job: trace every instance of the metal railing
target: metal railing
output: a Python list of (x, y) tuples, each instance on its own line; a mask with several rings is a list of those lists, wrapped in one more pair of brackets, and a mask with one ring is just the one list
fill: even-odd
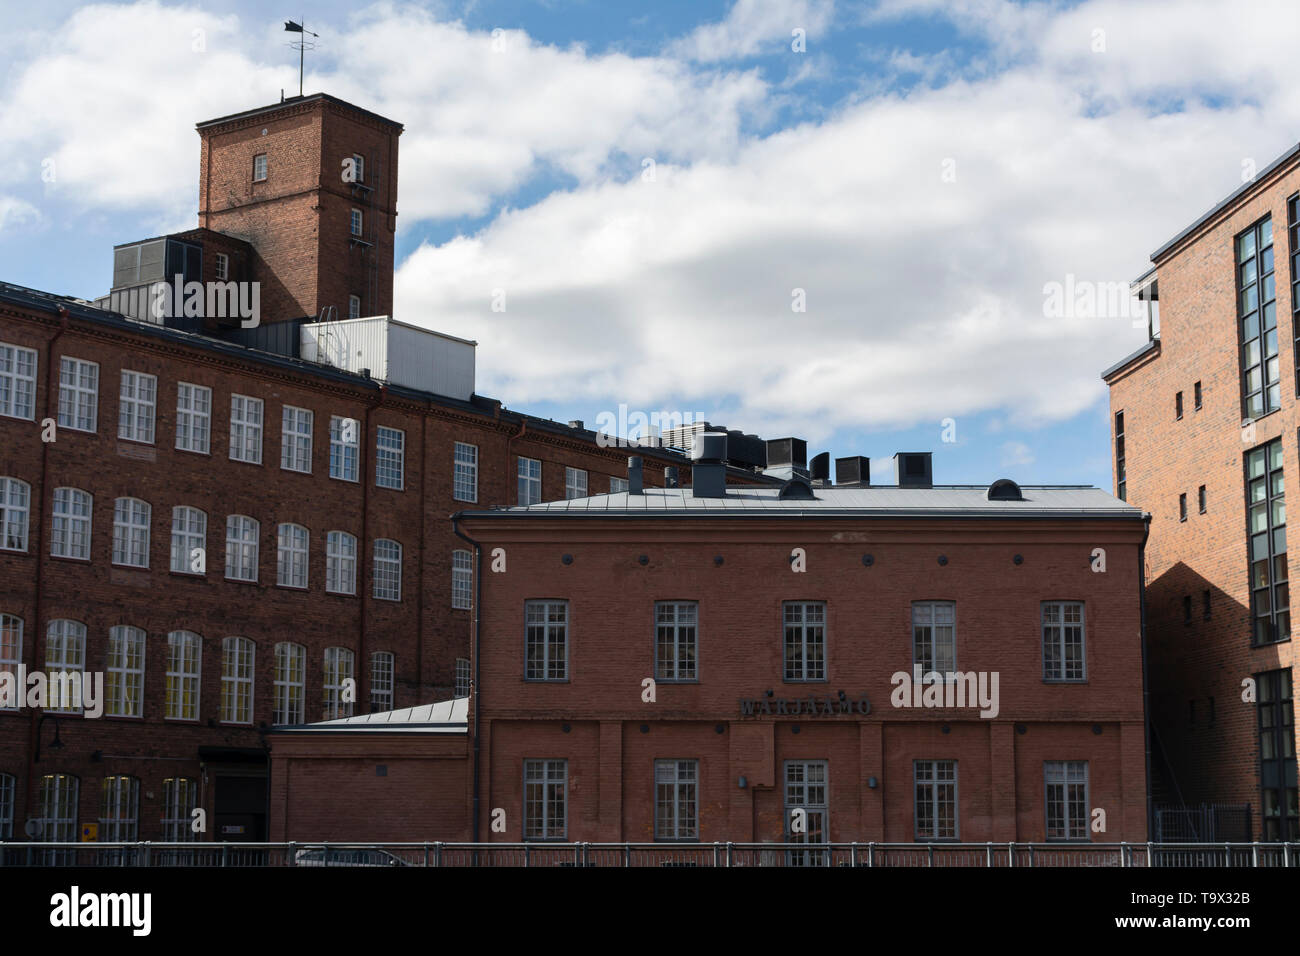
[(950, 867), (1300, 867), (1300, 843), (981, 843), (836, 843), (832, 844), (720, 843), (246, 843), (218, 842), (54, 843), (0, 842), (0, 867), (44, 866), (117, 867), (611, 867), (790, 867), (847, 866), (901, 868)]

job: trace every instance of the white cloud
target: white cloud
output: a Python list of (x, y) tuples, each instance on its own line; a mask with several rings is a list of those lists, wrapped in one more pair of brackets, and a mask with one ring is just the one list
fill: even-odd
[(830, 23), (834, 9), (833, 0), (737, 0), (721, 22), (701, 26), (671, 46), (673, 55), (700, 62), (713, 62), (749, 57), (762, 54), (791, 52), (794, 30), (804, 30), (805, 46), (807, 40), (822, 33)]
[(34, 222), (40, 218), (39, 210), (26, 201), (8, 195), (0, 195), (0, 231), (28, 222)]
[(1001, 445), (1000, 465), (1004, 467), (1025, 466), (1032, 465), (1036, 459), (1031, 449), (1025, 443), (1018, 441), (1008, 441)]

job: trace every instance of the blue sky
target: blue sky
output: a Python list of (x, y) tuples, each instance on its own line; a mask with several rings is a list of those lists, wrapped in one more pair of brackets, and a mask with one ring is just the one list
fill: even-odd
[[(811, 452), (871, 455), (878, 476), (896, 450), (933, 450), (938, 482), (985, 482), (1005, 474), (1023, 482), (1111, 484), (1107, 396), (1098, 374), (1146, 338), (1126, 314), (1053, 317), (1043, 307), (1052, 283), (1124, 283), (1147, 270), (1149, 253), (1239, 185), (1247, 162), (1262, 166), (1295, 142), (1300, 111), (1287, 70), (1298, 44), (1287, 4), (1263, 0), (1247, 19), (1234, 4), (1202, 0), (1022, 4), (997, 0), (757, 0), (641, 3), (484, 1), (428, 5), (319, 3), (271, 17), (261, 3), (51, 3), (8, 14), (15, 34), (0, 56), (0, 161), (12, 175), (0, 185), (0, 279), (88, 299), (108, 289), (111, 245), (195, 224), (198, 146), (195, 121), (275, 101), (297, 85), (297, 59), (281, 21), (303, 15), (322, 38), (307, 59), (306, 91), (327, 91), (403, 122), (395, 313), (402, 319), (479, 340), (479, 390), (536, 415), (591, 422), (620, 408), (687, 412), (766, 437), (805, 436)], [(490, 310), (494, 290), (508, 293), (506, 313)]]

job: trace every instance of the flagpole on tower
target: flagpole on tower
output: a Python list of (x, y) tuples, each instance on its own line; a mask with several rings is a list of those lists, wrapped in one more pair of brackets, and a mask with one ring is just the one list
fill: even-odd
[(291, 48), (296, 47), (300, 53), (300, 98), (303, 94), (303, 82), (305, 59), (305, 48), (314, 48), (314, 44), (306, 40), (306, 36), (311, 36), (315, 38), (319, 38), (317, 34), (305, 29), (305, 24), (290, 20), (285, 22), (284, 28), (285, 32), (295, 32), (303, 35), (297, 43), (290, 43)]

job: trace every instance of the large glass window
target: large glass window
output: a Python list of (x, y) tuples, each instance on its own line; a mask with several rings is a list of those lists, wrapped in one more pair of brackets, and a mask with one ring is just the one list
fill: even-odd
[(285, 405), (283, 409), (282, 422), (282, 469), (307, 473), (311, 473), (313, 413), (311, 410)]
[(0, 477), (0, 549), (25, 552), (28, 546), (30, 503), (30, 486), (17, 478)]
[(784, 638), (784, 679), (789, 682), (816, 681), (826, 681), (825, 604), (821, 602), (786, 602), (783, 606)]
[(359, 422), (351, 418), (332, 416), (330, 420), (330, 458), (329, 471), (330, 477), (354, 482), (358, 481), (360, 441)]
[(308, 584), (309, 535), (307, 529), (296, 524), (286, 523), (279, 525), (278, 538), (277, 583), (282, 586), (306, 588)]
[(1115, 470), (1116, 496), (1122, 500), (1126, 500), (1127, 485), (1126, 476), (1125, 435), (1124, 411), (1115, 413)]
[[(787, 843), (800, 844), (822, 844), (828, 842), (828, 763), (823, 760), (792, 760), (785, 763), (784, 771), (785, 829)], [(802, 866), (827, 865), (829, 861), (824, 849), (787, 852), (787, 860), (791, 865)]]
[(211, 388), (183, 382), (178, 382), (177, 390), (176, 448), (206, 454), (209, 450), (211, 411)]
[(957, 762), (953, 760), (916, 760), (914, 764), (915, 803), (914, 810), (916, 840), (954, 840), (958, 838)]
[(154, 437), (157, 381), (155, 376), (123, 369), (121, 373), (119, 408), (119, 438), (152, 444)]
[(138, 834), (139, 779), (123, 775), (114, 775), (103, 778), (98, 839), (103, 842), (129, 842), (137, 840)]
[(251, 724), (253, 719), (253, 708), (255, 643), (247, 638), (233, 636), (222, 639), (222, 656), (221, 720), (226, 723)]
[(472, 552), (465, 550), (454, 550), (452, 554), (452, 607), (456, 609), (468, 609), (472, 608), (473, 590), (473, 569)]
[(1290, 636), (1285, 497), (1282, 444), (1278, 439), (1247, 453), (1246, 470), (1253, 631), (1252, 640), (1255, 645), (1286, 641)]
[(174, 573), (197, 574), (203, 575), (206, 570), (206, 513), (196, 508), (185, 506), (173, 507), (173, 517), (171, 538), (170, 569)]
[(147, 502), (133, 498), (118, 498), (115, 502), (112, 555), (112, 564), (143, 568), (149, 566), (149, 539), (151, 516), (151, 507)]
[[(22, 648), (24, 623), (22, 618), (8, 614), (0, 614), (0, 674), (9, 674), (14, 682), (14, 687), (18, 688), (18, 668), (22, 660)], [(17, 701), (13, 707), (4, 707), (0, 706), (0, 710), (17, 710), (19, 705)]]
[(517, 492), (519, 505), (529, 505), (539, 503), (541, 499), (541, 460), (518, 457), (518, 481)]
[(524, 761), (524, 819), (523, 836), (525, 840), (564, 840), (566, 833), (567, 760), (559, 759), (529, 759)]
[(99, 365), (95, 363), (64, 356), (60, 361), (60, 380), (57, 423), (59, 427), (88, 432), (96, 432), (97, 414)]
[(56, 488), (54, 492), (50, 550), (51, 556), (88, 560), (90, 555), (92, 496), (86, 492), (72, 488)]
[(457, 442), (454, 446), (454, 470), (453, 497), (458, 501), (477, 502), (477, 467), (478, 449), (475, 445)]
[(587, 496), (588, 480), (588, 474), (586, 470), (566, 467), (566, 499), (582, 498)]
[(388, 539), (376, 539), (373, 544), (373, 575), (372, 588), (373, 596), (377, 599), (396, 601), (401, 601), (402, 553), (401, 543)]
[(110, 627), (105, 671), (105, 713), (111, 716), (142, 717), (142, 696), (146, 640), (146, 634), (142, 629), (129, 626)]
[(168, 634), (167, 642), (166, 697), (166, 718), (181, 720), (197, 720), (199, 716), (201, 650), (202, 642), (197, 634), (186, 631), (175, 631)]
[(198, 797), (198, 781), (188, 778), (179, 777), (163, 779), (163, 801), (162, 834), (164, 842), (189, 842), (197, 839), (192, 826), (193, 810), (197, 807)]
[(86, 643), (86, 626), (78, 621), (59, 619), (50, 622), (47, 629), (45, 653), (45, 671), (50, 683), (48, 694), (47, 711), (54, 713), (82, 713), (83, 693), (81, 683), (84, 678)]
[(404, 487), (404, 452), (405, 434), (402, 430), (379, 426), (376, 430), (376, 486), (400, 490)]
[(298, 644), (283, 642), (275, 646), (275, 664), (273, 724), (300, 724), (304, 722), (304, 707), (306, 648)]
[(1244, 418), (1255, 419), (1280, 407), (1280, 379), (1274, 274), (1273, 244), (1271, 218), (1266, 218), (1238, 236), (1236, 242), (1238, 309), (1242, 334), (1242, 350), (1241, 369)]
[(1088, 761), (1047, 761), (1044, 765), (1045, 792), (1046, 834), (1047, 840), (1087, 840), (1089, 812), (1088, 803)]
[(1257, 704), (1260, 748), (1262, 800), (1262, 834), (1265, 841), (1300, 841), (1300, 803), (1298, 799), (1292, 673), (1290, 668), (1257, 674)]
[(1043, 657), (1043, 680), (1048, 681), (1082, 681), (1086, 679), (1084, 603), (1075, 601), (1046, 601), (1041, 604), (1041, 618)]
[(526, 649), (525, 678), (531, 680), (567, 680), (568, 601), (557, 601), (532, 600), (526, 602)]
[(659, 602), (655, 604), (656, 658), (656, 679), (667, 681), (692, 681), (697, 679), (697, 644), (698, 606), (696, 602)]
[[(77, 841), (79, 798), (79, 778), (65, 774), (49, 774), (41, 778), (37, 799), (37, 823), (41, 841), (53, 843), (69, 843)], [(40, 855), (42, 865), (69, 865), (74, 862), (75, 851), (65, 850), (49, 850)]]
[(256, 582), (258, 574), (260, 525), (255, 519), (242, 515), (229, 515), (227, 523), (226, 554), (226, 564), (225, 577), (229, 579)]
[(231, 394), (230, 438), (229, 459), (256, 464), (262, 463), (263, 400), (237, 394)]
[(395, 659), (393, 652), (377, 651), (372, 653), (370, 675), (371, 681), (370, 712), (381, 712), (393, 709), (394, 704)]
[(655, 760), (655, 840), (681, 841), (698, 839), (697, 806), (698, 761), (693, 759), (675, 760)]
[(329, 647), (324, 650), (323, 719), (327, 720), (352, 716), (355, 697), (354, 672), (354, 652), (348, 649), (339, 647)]
[(34, 410), (37, 351), (5, 343), (0, 343), (0, 415), (29, 420), (34, 420)]
[(327, 534), (326, 590), (335, 593), (352, 595), (356, 594), (356, 560), (357, 540), (355, 536), (341, 531), (332, 531)]
[(915, 602), (912, 607), (913, 643), (913, 667), (919, 667), (923, 676), (936, 672), (946, 677), (956, 672), (955, 603), (940, 601)]

